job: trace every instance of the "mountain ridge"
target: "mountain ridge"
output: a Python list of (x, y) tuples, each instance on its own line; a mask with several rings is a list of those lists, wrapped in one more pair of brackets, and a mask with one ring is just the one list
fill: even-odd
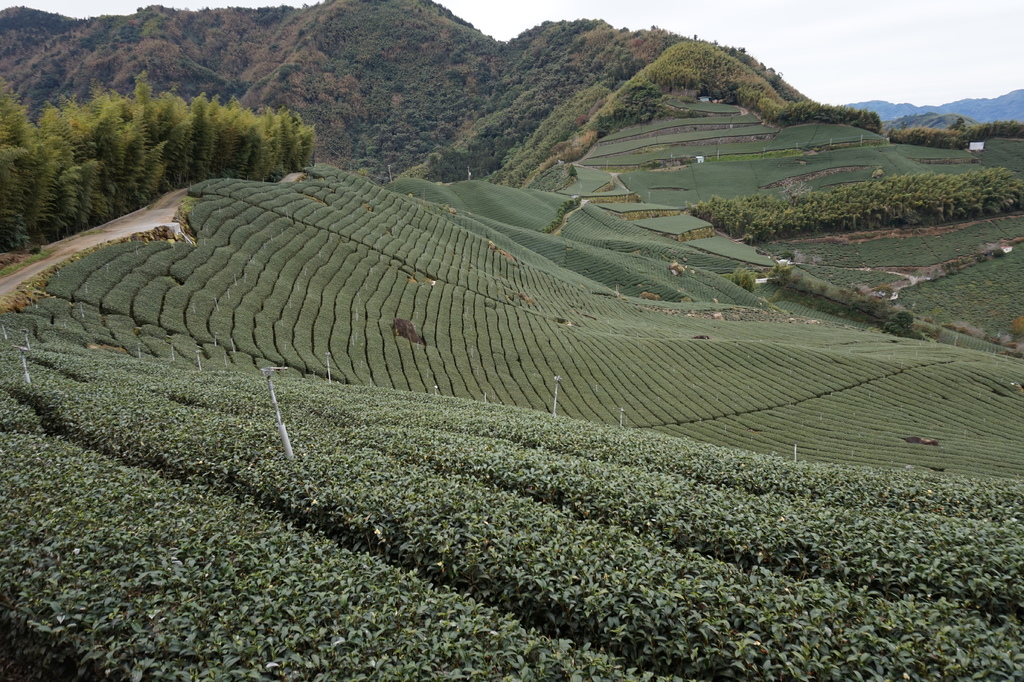
[[(9, 88), (31, 112), (39, 112), (46, 102), (68, 97), (83, 99), (97, 86), (126, 94), (143, 71), (155, 91), (172, 90), (186, 99), (204, 93), (251, 107), (288, 107), (319, 129), (315, 161), (364, 170), (379, 180), (417, 168), (435, 154), (439, 155), (426, 177), (443, 181), (486, 176), (501, 168), (506, 158), (521, 148), (558, 106), (588, 91), (614, 93), (675, 44), (694, 42), (720, 54), (718, 62), (736, 59), (764, 79), (786, 102), (806, 99), (772, 70), (738, 48), (724, 47), (657, 29), (630, 31), (593, 19), (543, 23), (506, 42), (494, 40), (430, 0), (337, 0), (300, 8), (174, 10), (153, 4), (130, 15), (78, 20), (26, 8), (0, 10), (0, 69)], [(581, 123), (570, 125), (573, 132), (588, 122), (587, 106)], [(595, 100), (601, 107), (608, 95)]]
[(1024, 120), (1024, 89), (1018, 89), (994, 98), (973, 98), (963, 99), (936, 106), (932, 105), (919, 106), (908, 103), (894, 103), (882, 100), (873, 100), (846, 105), (855, 108), (864, 108), (877, 112), (883, 120), (888, 121), (907, 116), (929, 113), (943, 114), (952, 113), (968, 116), (984, 123), (1000, 120)]
[(389, 164), (397, 171), (417, 164), (456, 141), (490, 112), (509, 112), (495, 129), (476, 133), (489, 167), (475, 169), (478, 177), (493, 171), (508, 150), (525, 139), (559, 102), (596, 83), (615, 88), (682, 38), (661, 30), (619, 31), (602, 21), (546, 22), (505, 43), (492, 39), (430, 0), (337, 0), (302, 8), (176, 10), (153, 5), (129, 15), (76, 20), (22, 7), (0, 11), (0, 67), (8, 86), (33, 113), (63, 97), (86, 98), (96, 85), (123, 93), (131, 91), (136, 77), (144, 71), (155, 91), (171, 90), (188, 99), (203, 93), (226, 100), (236, 97), (244, 107), (292, 108), (319, 129), (316, 160), (369, 169), (386, 178)]

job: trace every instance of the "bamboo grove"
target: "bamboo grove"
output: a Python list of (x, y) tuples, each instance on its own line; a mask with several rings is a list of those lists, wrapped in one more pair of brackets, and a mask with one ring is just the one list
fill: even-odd
[(262, 180), (300, 169), (311, 158), (314, 130), (288, 109), (255, 113), (231, 101), (225, 105), (201, 95), (188, 102), (169, 92), (154, 97), (144, 75), (139, 77), (132, 97), (99, 90), (84, 104), (71, 99), (46, 107), (33, 123), (22, 104), (0, 84), (0, 251), (56, 240), (139, 208), (159, 193), (212, 177), (238, 177)]
[(929, 225), (994, 215), (1020, 209), (1024, 203), (1024, 183), (1006, 169), (986, 169), (960, 174), (927, 174), (894, 176), (877, 181), (839, 187), (830, 192), (813, 192), (789, 199), (763, 194), (733, 199), (713, 198), (693, 206), (692, 213), (735, 237), (743, 237), (748, 243), (809, 233), (857, 231)]

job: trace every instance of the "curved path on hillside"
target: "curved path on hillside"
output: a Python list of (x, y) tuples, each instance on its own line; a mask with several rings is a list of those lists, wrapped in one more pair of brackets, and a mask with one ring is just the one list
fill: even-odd
[[(171, 224), (180, 204), (187, 194), (187, 189), (183, 188), (165, 194), (150, 206), (113, 220), (97, 227), (51, 244), (47, 248), (55, 249), (52, 254), (0, 279), (0, 296), (4, 296), (13, 292), (22, 283), (58, 263), (81, 251), (106, 242), (116, 240), (140, 232), (148, 231), (160, 226)], [(295, 182), (305, 177), (305, 172), (287, 174), (280, 182)]]
[(78, 252), (103, 243), (172, 223), (175, 214), (186, 194), (188, 189), (180, 189), (164, 195), (150, 206), (108, 222), (98, 227), (54, 243), (47, 247), (54, 249), (53, 253), (43, 259), (26, 266), (7, 276), (0, 279), (0, 296), (6, 295), (14, 291), (20, 284)]

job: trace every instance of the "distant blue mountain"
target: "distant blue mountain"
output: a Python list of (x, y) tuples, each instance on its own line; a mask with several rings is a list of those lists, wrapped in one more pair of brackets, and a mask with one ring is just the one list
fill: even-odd
[(1024, 89), (1020, 89), (996, 98), (965, 99), (937, 106), (918, 106), (907, 103), (895, 104), (890, 102), (878, 100), (849, 104), (848, 106), (876, 111), (882, 120), (889, 121), (906, 116), (928, 113), (954, 113), (973, 118), (980, 122), (989, 122), (999, 120), (1017, 120), (1024, 121)]

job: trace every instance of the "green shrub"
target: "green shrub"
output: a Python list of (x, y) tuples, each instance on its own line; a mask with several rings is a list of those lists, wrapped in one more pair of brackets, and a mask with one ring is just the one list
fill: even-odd
[(745, 268), (737, 268), (733, 273), (724, 275), (725, 278), (737, 285), (748, 291), (753, 291), (757, 277), (757, 273)]

